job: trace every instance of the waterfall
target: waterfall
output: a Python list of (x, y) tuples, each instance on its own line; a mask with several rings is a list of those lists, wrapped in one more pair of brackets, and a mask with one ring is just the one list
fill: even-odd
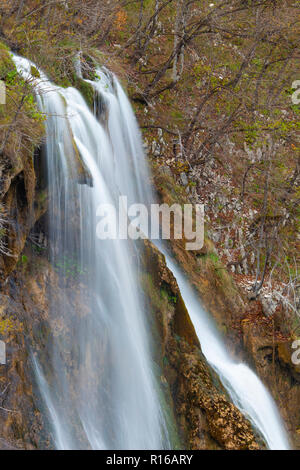
[[(154, 376), (150, 352), (149, 337), (134, 259), (134, 247), (128, 240), (98, 240), (96, 236), (97, 210), (99, 204), (116, 204), (122, 187), (116, 171), (117, 166), (129, 179), (130, 171), (137, 165), (135, 143), (126, 140), (127, 135), (122, 122), (113, 124), (115, 134), (110, 135), (93, 114), (78, 91), (72, 88), (64, 89), (53, 85), (40, 70), (38, 78), (31, 76), (32, 62), (14, 55), (14, 60), (19, 72), (32, 81), (36, 91), (39, 108), (46, 116), (46, 153), (48, 172), (49, 200), (49, 233), (52, 264), (57, 270), (64, 293), (58, 296), (51, 292), (53, 299), (50, 316), (54, 337), (47, 364), (34, 360), (39, 385), (47, 407), (57, 449), (161, 449), (169, 447), (168, 437), (158, 396), (158, 385)], [(76, 292), (71, 288), (74, 275), (81, 280)], [(133, 157), (131, 161), (118, 162), (116, 151), (120, 151), (119, 156)], [(112, 144), (115, 135), (119, 138), (117, 150)], [(118, 108), (118, 102), (113, 100), (110, 106)], [(76, 312), (76, 305), (80, 306), (85, 311)], [(132, 184), (132, 199), (136, 195)]]
[[(96, 239), (96, 209), (100, 203), (117, 204), (118, 195), (127, 195), (129, 204), (140, 202), (150, 205), (153, 199), (139, 128), (130, 104), (117, 79), (106, 70), (97, 70), (98, 79), (89, 83), (96, 90), (95, 113), (91, 112), (79, 92), (72, 88), (62, 89), (52, 84), (41, 71), (39, 79), (30, 75), (32, 65), (30, 61), (14, 56), (15, 63), (20, 73), (32, 80), (36, 89), (39, 107), (46, 115), (48, 176), (50, 199), (50, 243), (52, 247), (52, 264), (58, 266), (60, 279), (65, 280), (71, 277), (69, 269), (78, 271), (83, 279), (78, 292), (74, 293), (67, 283), (63, 297), (54, 299), (51, 312), (54, 329), (58, 330), (49, 355), (52, 359), (47, 367), (34, 358), (37, 377), (53, 428), (56, 447), (60, 449), (90, 448), (95, 449), (161, 449), (171, 447), (159, 399), (158, 387), (153, 371), (144, 305), (139, 293), (137, 272), (133, 254), (135, 247), (125, 240), (110, 240), (100, 241)], [(235, 363), (227, 351), (213, 323), (178, 267), (163, 245), (158, 244), (159, 249), (165, 254), (168, 266), (175, 276), (206, 358), (217, 373), (233, 401), (263, 437), (270, 449), (287, 449), (289, 445), (282, 421), (271, 396), (257, 376), (246, 365)], [(86, 307), (79, 319), (74, 312), (77, 299)], [(46, 378), (51, 372), (51, 388)], [(60, 328), (64, 328), (65, 334), (59, 335)]]
[(279, 413), (273, 400), (269, 392), (254, 372), (245, 364), (237, 363), (230, 357), (215, 326), (201, 305), (197, 297), (178, 267), (170, 257), (166, 254), (167, 264), (169, 268), (173, 273), (177, 280), (181, 294), (193, 323), (202, 348), (203, 353), (207, 360), (218, 375), (225, 388), (229, 394), (233, 402), (250, 421), (254, 427), (264, 439), (269, 449), (274, 450), (289, 450), (289, 445), (284, 426)]
[[(269, 392), (254, 372), (247, 365), (235, 363), (227, 351), (215, 326), (201, 305), (199, 300), (182, 273), (162, 243), (154, 242), (165, 256), (167, 264), (177, 281), (182, 296), (193, 323), (205, 357), (216, 372), (231, 398), (233, 402), (251, 422), (254, 427), (264, 439), (270, 449), (289, 449), (289, 444), (281, 417)], [(122, 194), (130, 194), (132, 185), (143, 182), (142, 190), (138, 192), (138, 202), (143, 202), (148, 207), (154, 200), (151, 189), (145, 182), (150, 179), (149, 175), (145, 180), (147, 172), (141, 138), (137, 123), (129, 102), (127, 98), (115, 77), (109, 77), (100, 70), (96, 70), (100, 80), (93, 84), (102, 99), (109, 101), (109, 109), (108, 128), (113, 141), (117, 145), (116, 154), (124, 166), (118, 176), (121, 180)], [(120, 140), (115, 130), (116, 122), (122, 128), (126, 127), (127, 138), (131, 145), (131, 155), (136, 158), (134, 177), (128, 173), (128, 162), (118, 143)], [(137, 195), (133, 201), (137, 203)]]

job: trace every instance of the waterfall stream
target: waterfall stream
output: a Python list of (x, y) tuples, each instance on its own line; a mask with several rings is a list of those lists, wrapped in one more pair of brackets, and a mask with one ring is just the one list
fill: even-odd
[[(57, 332), (49, 353), (50, 361), (45, 365), (34, 359), (37, 378), (53, 430), (56, 449), (162, 449), (171, 447), (159, 396), (159, 388), (153, 369), (145, 308), (140, 293), (136, 263), (133, 262), (132, 243), (126, 240), (98, 240), (96, 236), (97, 208), (101, 204), (116, 204), (120, 195), (127, 195), (129, 204), (142, 202), (149, 205), (153, 199), (139, 128), (130, 104), (117, 79), (107, 71), (98, 69), (96, 82), (88, 81), (96, 92), (94, 115), (78, 91), (72, 88), (64, 89), (52, 84), (40, 70), (39, 78), (31, 76), (32, 62), (14, 55), (14, 60), (19, 72), (26, 78), (30, 78), (35, 86), (39, 108), (47, 116), (46, 125), (47, 136), (46, 147), (50, 201), (49, 207), (51, 259), (65, 285), (64, 294), (53, 298), (51, 313)], [(270, 449), (288, 449), (288, 440), (281, 419), (271, 396), (257, 376), (245, 365), (235, 363), (230, 357), (212, 322), (173, 259), (168, 254), (163, 246), (159, 245), (166, 257), (167, 263), (176, 278), (206, 358), (216, 371), (235, 404), (247, 417), (264, 438)], [(83, 279), (76, 294), (72, 289), (72, 273), (74, 269)], [(87, 308), (79, 316), (74, 313), (77, 300)], [(60, 328), (64, 328), (67, 334), (59, 335)], [(50, 374), (52, 378), (50, 387), (47, 378)]]
[[(35, 87), (40, 110), (47, 116), (46, 127), (47, 136), (46, 151), (50, 200), (49, 211), (51, 262), (58, 270), (60, 279), (67, 282), (62, 295), (53, 299), (51, 310), (55, 338), (51, 348), (49, 364), (35, 362), (40, 388), (48, 409), (55, 438), (55, 444), (58, 449), (161, 449), (170, 447), (158, 396), (158, 391), (152, 367), (144, 308), (135, 267), (132, 261), (131, 243), (126, 240), (98, 240), (96, 236), (97, 210), (99, 204), (117, 204), (122, 178), (128, 178), (137, 164), (135, 141), (128, 140), (122, 122), (114, 122), (114, 131), (120, 141), (120, 148), (115, 149), (112, 144), (113, 136), (109, 136), (90, 110), (79, 92), (73, 88), (63, 89), (53, 85), (41, 71), (40, 78), (31, 77)], [(27, 60), (14, 56), (19, 71), (28, 79), (33, 64)], [(116, 149), (120, 158), (132, 157), (126, 168), (125, 161), (120, 180), (115, 170), (118, 166)], [(75, 294), (70, 287), (74, 271), (84, 279)], [(87, 309), (76, 315), (74, 305), (78, 303)], [(51, 390), (47, 383), (46, 376), (51, 376)], [(111, 105), (120, 106), (116, 100)], [(65, 334), (59, 334), (62, 328)]]

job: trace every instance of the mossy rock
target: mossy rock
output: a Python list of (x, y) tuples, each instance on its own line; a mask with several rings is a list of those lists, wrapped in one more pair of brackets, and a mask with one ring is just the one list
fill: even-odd
[(73, 85), (82, 95), (86, 101), (91, 110), (93, 111), (94, 107), (94, 103), (95, 93), (93, 86), (89, 83), (82, 79), (77, 77), (74, 74), (73, 79)]
[(0, 43), (0, 80), (6, 80), (8, 76), (8, 74), (12, 72), (16, 72), (16, 69), (8, 48), (2, 43)]

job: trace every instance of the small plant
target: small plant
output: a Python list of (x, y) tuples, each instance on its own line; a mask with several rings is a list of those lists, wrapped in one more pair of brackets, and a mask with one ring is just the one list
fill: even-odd
[(77, 279), (82, 276), (86, 274), (86, 270), (82, 268), (82, 267), (78, 262), (77, 260), (66, 255), (62, 258), (62, 259), (55, 262), (55, 271), (66, 278), (66, 280), (73, 279)]
[(161, 289), (161, 294), (162, 298), (167, 299), (169, 303), (176, 304), (177, 302), (177, 296), (169, 294), (165, 289)]
[(28, 262), (28, 257), (26, 255), (22, 255), (21, 260), (22, 265), (26, 265)]
[(16, 325), (14, 321), (12, 319), (8, 318), (9, 319), (4, 319), (0, 320), (0, 334), (3, 335), (7, 334), (12, 331), (16, 329)]

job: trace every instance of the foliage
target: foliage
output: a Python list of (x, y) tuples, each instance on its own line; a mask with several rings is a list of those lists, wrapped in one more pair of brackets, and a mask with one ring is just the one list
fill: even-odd
[[(89, 78), (93, 78), (95, 71), (93, 57), (98, 61), (108, 61), (127, 80), (145, 136), (150, 143), (157, 139), (156, 130), (162, 130), (164, 143), (160, 164), (172, 162), (172, 170), (176, 176), (188, 172), (190, 181), (188, 188), (196, 200), (205, 199), (209, 213), (211, 231), (224, 222), (233, 225), (229, 237), (233, 241), (231, 251), (234, 255), (233, 265), (245, 256), (238, 252), (233, 226), (238, 232), (250, 209), (256, 215), (243, 226), (243, 245), (247, 247), (246, 258), (254, 251), (256, 259), (251, 272), (258, 278), (265, 277), (276, 265), (275, 278), (288, 280), (284, 259), (293, 260), (299, 254), (299, 188), (300, 168), (298, 135), (299, 129), (299, 105), (292, 103), (292, 83), (299, 78), (295, 73), (299, 52), (297, 2), (286, 0), (279, 2), (272, 0), (251, 1), (235, 0), (211, 2), (204, 0), (134, 0), (130, 2), (119, 0), (73, 0), (48, 2), (40, 0), (16, 1), (8, 0), (0, 7), (0, 31), (7, 44), (34, 61), (57, 83), (63, 86), (77, 86), (91, 105), (93, 98), (92, 89), (74, 75), (74, 63), (80, 51), (82, 67)], [(231, 186), (229, 195), (221, 183), (219, 188), (210, 187), (210, 192), (219, 192), (215, 199), (199, 193), (203, 180), (202, 174), (213, 165), (217, 175), (228, 176)], [(0, 49), (0, 74), (5, 80), (11, 94), (15, 85), (18, 95), (22, 84), (7, 55), (7, 51), (3, 45)], [(36, 111), (28, 89), (23, 109), (27, 118), (35, 121), (36, 134), (42, 119)], [(220, 193), (229, 199), (233, 194), (242, 208), (239, 213), (227, 212), (218, 200)], [(182, 201), (184, 189), (164, 183), (163, 191), (172, 191), (171, 198)], [(9, 124), (3, 115), (3, 125)], [(261, 285), (255, 282), (255, 291)], [(224, 237), (220, 242), (220, 246), (225, 243)]]

